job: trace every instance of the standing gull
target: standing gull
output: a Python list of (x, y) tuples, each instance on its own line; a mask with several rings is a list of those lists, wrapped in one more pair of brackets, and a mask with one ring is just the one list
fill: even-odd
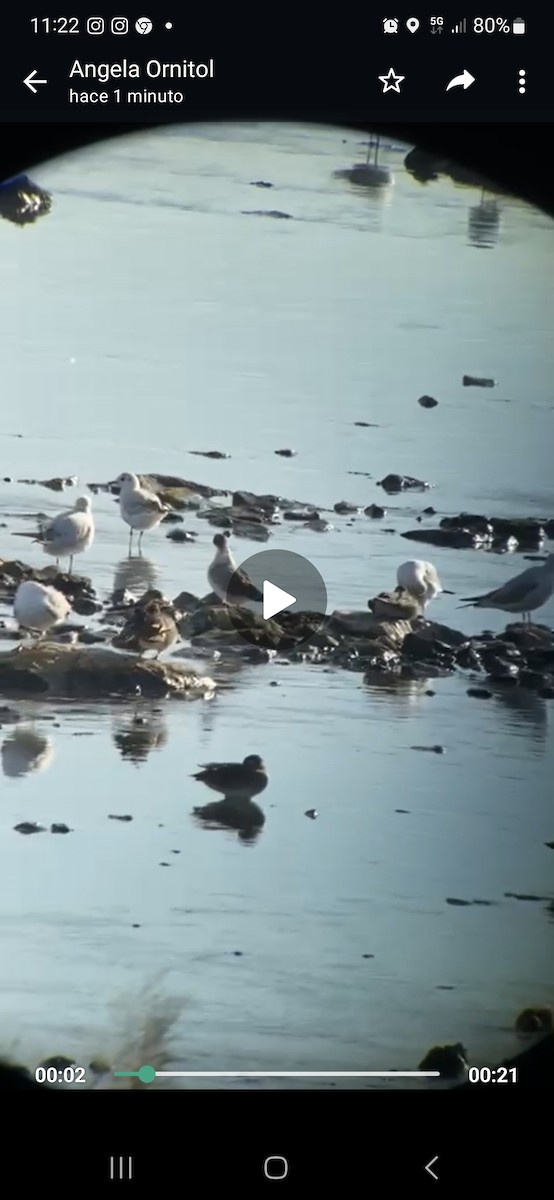
[(28, 580), (21, 583), (14, 596), (14, 615), (20, 627), (27, 630), (43, 634), (67, 617), (71, 610), (71, 605), (63, 594), (52, 587), (43, 585), (37, 582)]
[[(213, 543), (216, 548), (215, 556), (208, 570), (208, 581), (213, 591), (224, 604), (236, 606), (243, 604), (247, 601), (263, 602), (263, 595), (245, 572), (238, 567), (230, 550), (227, 537), (218, 533), (213, 539)], [(228, 589), (232, 580), (232, 590)]]
[(132, 473), (124, 472), (113, 482), (120, 487), (119, 500), (120, 513), (124, 521), (130, 526), (129, 551), (131, 556), (133, 532), (140, 530), (138, 544), (140, 554), (142, 539), (144, 532), (157, 526), (170, 509), (167, 505), (164, 505), (157, 495), (140, 484), (138, 476)]
[(550, 554), (541, 566), (529, 568), (513, 578), (500, 587), (480, 596), (463, 598), (466, 603), (460, 607), (494, 608), (510, 613), (521, 613), (531, 623), (531, 612), (545, 604), (554, 592), (554, 554)]
[(444, 591), (435, 567), (432, 563), (420, 560), (409, 560), (399, 566), (397, 573), (397, 579), (398, 585), (419, 601), (423, 609), (437, 595)]
[[(95, 530), (90, 497), (78, 497), (72, 509), (59, 514), (41, 527), (38, 535), (32, 535), (34, 541), (42, 545), (44, 552), (56, 558), (57, 565), (60, 558), (69, 557), (69, 575), (72, 571), (74, 556), (89, 549), (94, 539)], [(32, 536), (25, 533), (19, 536)]]

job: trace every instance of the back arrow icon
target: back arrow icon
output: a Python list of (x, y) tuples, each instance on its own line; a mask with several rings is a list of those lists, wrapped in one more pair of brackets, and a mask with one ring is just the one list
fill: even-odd
[(432, 1158), (428, 1164), (423, 1168), (436, 1180), (438, 1180), (438, 1175), (431, 1169), (436, 1162), (437, 1164), (439, 1156), (437, 1155)]
[(37, 75), (37, 71), (35, 68), (23, 81), (24, 85), (26, 85), (35, 95), (37, 92), (37, 87), (34, 86), (34, 84), (46, 84), (48, 81), (45, 79), (38, 79), (34, 77)]
[(463, 86), (465, 91), (476, 79), (465, 68), (463, 74), (454, 77), (448, 84), (446, 88), (446, 91), (458, 86)]

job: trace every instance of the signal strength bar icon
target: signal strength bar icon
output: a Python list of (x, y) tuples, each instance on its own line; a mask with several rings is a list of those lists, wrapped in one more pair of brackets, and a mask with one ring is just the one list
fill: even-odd
[(459, 34), (467, 32), (467, 22), (466, 18), (464, 18), (454, 26), (450, 31), (454, 34)]

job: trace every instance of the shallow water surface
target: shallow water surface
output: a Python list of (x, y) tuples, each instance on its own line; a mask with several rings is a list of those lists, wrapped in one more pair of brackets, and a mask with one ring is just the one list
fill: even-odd
[[(74, 500), (16, 480), (77, 474), (81, 489), (126, 471), (171, 473), (218, 487), (268, 492), (331, 509), (336, 500), (387, 505), (384, 522), (326, 514), (335, 528), (323, 534), (284, 524), (272, 528), (271, 549), (291, 549), (313, 560), (328, 585), (329, 608), (365, 608), (368, 597), (393, 585), (400, 561), (430, 557), (452, 594), (433, 601), (433, 617), (471, 633), (504, 628), (503, 614), (457, 609), (461, 598), (499, 585), (526, 565), (522, 555), (436, 549), (401, 538), (429, 503), (441, 514), (461, 512), (554, 517), (550, 465), (554, 414), (552, 329), (552, 221), (515, 200), (502, 199), (498, 240), (485, 248), (471, 243), (467, 223), (481, 193), (443, 181), (422, 188), (403, 169), (404, 146), (381, 151), (395, 172), (395, 186), (377, 194), (354, 189), (332, 173), (364, 155), (356, 134), (332, 129), (254, 124), (166, 129), (113, 141), (31, 172), (54, 196), (53, 212), (31, 229), (0, 228), (4, 395), (1, 422), (0, 557), (46, 563), (39, 547), (12, 535)], [(225, 676), (217, 664), (195, 661), (224, 684), (211, 701), (113, 704), (16, 703), (22, 722), (49, 740), (41, 769), (2, 777), (0, 942), (6, 977), (0, 1004), (0, 1036), (24, 1062), (59, 1051), (84, 1061), (110, 1041), (114, 1015), (150, 985), (183, 1003), (173, 1034), (172, 1062), (182, 1070), (326, 1071), (414, 1069), (430, 1044), (462, 1041), (475, 1064), (495, 1060), (517, 1047), (512, 1025), (520, 1007), (552, 1000), (552, 850), (552, 702), (518, 688), (486, 700), (467, 697), (468, 676), (370, 687), (354, 672), (277, 661)], [(105, 599), (114, 587), (204, 593), (214, 530), (191, 512), (183, 525), (198, 532), (196, 544), (173, 545), (164, 526), (144, 536), (144, 558), (127, 559), (127, 535), (114, 498), (103, 492), (93, 499), (98, 534), (90, 552), (77, 563)], [(210, 797), (190, 776), (199, 761), (241, 759), (260, 752), (268, 766), (271, 783), (261, 799), (267, 825), (253, 842), (197, 825), (190, 810)], [(390, 471), (415, 475), (434, 484), (430, 491), (387, 498), (376, 482)], [(70, 835), (19, 836), (12, 828), (22, 820), (68, 823)], [(495, 377), (492, 390), (461, 387), (467, 373)], [(217, 448), (232, 456), (219, 462), (188, 454)], [(232, 539), (239, 560), (262, 547)], [(288, 222), (251, 213), (269, 208), (291, 213)], [(440, 400), (434, 411), (416, 405), (423, 392)], [(413, 747), (439, 743), (445, 754), (418, 753)], [(273, 454), (283, 446), (299, 451), (290, 461)], [(508, 892), (541, 896), (536, 902), (510, 899)], [(484, 901), (467, 907), (447, 904), (447, 898)], [(249, 186), (258, 178), (275, 182), (271, 191)], [(552, 600), (537, 619), (552, 624)]]

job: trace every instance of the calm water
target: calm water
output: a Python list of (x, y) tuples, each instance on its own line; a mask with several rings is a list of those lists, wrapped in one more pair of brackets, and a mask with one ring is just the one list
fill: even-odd
[[(125, 753), (134, 707), (18, 704), (24, 719), (49, 739), (52, 752), (41, 771), (2, 779), (0, 855), (1, 1042), (26, 1062), (59, 1051), (85, 1062), (99, 1049), (109, 1054), (118, 1022), (128, 1033), (146, 991), (182, 1006), (171, 1040), (174, 1067), (192, 1070), (413, 1070), (430, 1044), (462, 1040), (476, 1064), (514, 1051), (513, 1021), (521, 1006), (553, 1000), (552, 929), (545, 902), (517, 902), (506, 891), (552, 895), (552, 772), (552, 703), (521, 690), (487, 701), (466, 697), (467, 680), (454, 677), (394, 690), (364, 685), (360, 675), (275, 663), (245, 670), (213, 700), (142, 708), (146, 745), (138, 763)], [(395, 186), (377, 195), (355, 190), (332, 174), (364, 156), (357, 135), (342, 130), (253, 124), (169, 129), (112, 142), (30, 172), (55, 198), (50, 216), (25, 230), (0, 222), (0, 321), (3, 332), (2, 474), (15, 479), (77, 474), (82, 487), (125, 471), (173, 473), (216, 486), (272, 492), (330, 508), (337, 500), (383, 503), (376, 481), (390, 471), (413, 474), (434, 484), (431, 493), (393, 498), (386, 522), (335, 517), (327, 535), (285, 526), (274, 529), (271, 545), (309, 556), (327, 581), (330, 608), (365, 608), (367, 597), (393, 584), (398, 563), (417, 554), (435, 561), (444, 584), (460, 596), (498, 585), (525, 565), (520, 556), (415, 547), (400, 537), (427, 503), (444, 512), (554, 516), (551, 467), (554, 408), (551, 324), (554, 245), (551, 220), (516, 201), (502, 200), (497, 240), (487, 248), (471, 244), (467, 221), (481, 194), (443, 181), (421, 188), (405, 173), (400, 145), (381, 152), (395, 171)], [(144, 536), (145, 559), (126, 561), (127, 532), (112, 498), (96, 496), (97, 539), (82, 566), (104, 598), (115, 585), (204, 593), (213, 529), (186, 513), (186, 527), (199, 530), (197, 545), (174, 546), (160, 529)], [(252, 846), (228, 832), (197, 829), (189, 810), (208, 797), (189, 776), (199, 761), (239, 758), (261, 752), (269, 766), (265, 829)], [(74, 498), (13, 482), (0, 486), (0, 557), (46, 562), (38, 548), (11, 536), (30, 513), (55, 511)], [(501, 613), (458, 612), (456, 595), (433, 604), (433, 616), (472, 633), (504, 625)], [(18, 820), (67, 821), (71, 835), (22, 838), (12, 828)], [(465, 373), (495, 377), (495, 390), (463, 389)], [(188, 455), (214, 447), (232, 455), (219, 463)], [(293, 221), (243, 214), (268, 208), (289, 212)], [(439, 408), (426, 412), (415, 403), (422, 392), (437, 396)], [(448, 906), (447, 896), (494, 902), (466, 908)], [(444, 756), (415, 753), (412, 745), (444, 744)], [(235, 553), (244, 558), (261, 547), (235, 539)], [(273, 455), (283, 445), (299, 451), (289, 462)], [(108, 813), (131, 813), (131, 824), (108, 820)], [(260, 178), (274, 182), (272, 191), (248, 186)], [(554, 621), (552, 601), (538, 619)]]

